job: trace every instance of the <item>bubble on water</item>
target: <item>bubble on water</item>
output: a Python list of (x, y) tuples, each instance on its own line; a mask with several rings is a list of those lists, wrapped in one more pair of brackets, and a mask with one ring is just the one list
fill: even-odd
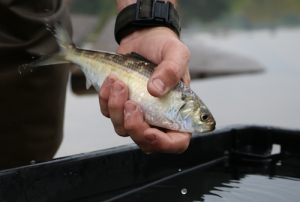
[(54, 31), (50, 28), (50, 26), (45, 29), (50, 32), (51, 32), (52, 35), (56, 36)]
[(181, 192), (183, 195), (187, 194), (187, 189), (183, 188), (181, 191)]
[(29, 163), (32, 165), (36, 164), (35, 163), (35, 160), (33, 160)]
[(45, 20), (45, 21), (49, 21), (46, 17)]
[(34, 56), (31, 58), (34, 59)]
[(30, 71), (33, 72), (32, 68)]
[(179, 168), (178, 170), (180, 173), (181, 169), (181, 168)]
[(18, 71), (21, 75), (22, 72), (22, 68), (24, 71), (28, 65), (29, 64), (24, 64), (18, 67)]

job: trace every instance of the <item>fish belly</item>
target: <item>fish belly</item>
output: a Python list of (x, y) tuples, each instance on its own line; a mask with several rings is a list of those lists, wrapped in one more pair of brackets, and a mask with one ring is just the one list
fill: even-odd
[(124, 66), (124, 61), (114, 59), (108, 60), (101, 55), (92, 59), (89, 57), (77, 57), (72, 60), (72, 62), (78, 65), (82, 69), (86, 76), (92, 83), (96, 90), (99, 91), (106, 77), (111, 74), (115, 75), (127, 85), (129, 90), (129, 99), (138, 103), (144, 115), (145, 120), (148, 124), (175, 130), (180, 130), (179, 125), (175, 121), (175, 120), (181, 101), (176, 102), (180, 96), (178, 92), (169, 92), (166, 96), (159, 98), (154, 97), (149, 94), (147, 88), (147, 83), (153, 71), (149, 68), (146, 68), (145, 64), (149, 64), (134, 58), (128, 61), (127, 60)]

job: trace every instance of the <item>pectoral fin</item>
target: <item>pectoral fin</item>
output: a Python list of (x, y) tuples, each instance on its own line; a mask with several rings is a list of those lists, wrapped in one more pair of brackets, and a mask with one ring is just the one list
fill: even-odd
[(167, 117), (168, 116), (163, 115), (163, 116), (165, 119), (162, 123), (166, 129), (167, 128), (173, 130), (180, 130), (181, 126), (177, 123)]

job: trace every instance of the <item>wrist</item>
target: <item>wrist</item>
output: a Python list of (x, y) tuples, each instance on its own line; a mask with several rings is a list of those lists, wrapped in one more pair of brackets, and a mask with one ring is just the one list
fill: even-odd
[(159, 36), (161, 38), (172, 40), (179, 40), (179, 38), (177, 34), (175, 32), (168, 28), (164, 27), (153, 27), (151, 28), (146, 28), (139, 30), (133, 32), (128, 35), (127, 35), (121, 40), (120, 45), (124, 45), (125, 44), (130, 43), (133, 41), (140, 40), (138, 41)]

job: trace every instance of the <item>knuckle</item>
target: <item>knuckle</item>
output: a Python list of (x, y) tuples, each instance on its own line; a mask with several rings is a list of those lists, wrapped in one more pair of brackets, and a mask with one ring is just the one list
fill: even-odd
[(156, 147), (156, 151), (161, 152), (174, 152), (174, 141), (169, 142), (168, 144), (164, 144), (157, 148)]
[(165, 69), (166, 73), (167, 76), (168, 74), (168, 77), (167, 78), (170, 83), (177, 83), (180, 79), (181, 76), (180, 71), (180, 66), (177, 62), (172, 59), (170, 59), (169, 64)]
[(124, 128), (129, 131), (131, 131), (137, 128), (139, 125), (137, 122), (133, 121), (129, 120), (131, 119), (126, 119), (125, 121)]
[(100, 101), (101, 100), (108, 101), (108, 97), (105, 96), (103, 92), (100, 91), (99, 96)]
[(101, 112), (105, 117), (110, 118), (110, 116), (108, 110), (102, 109), (101, 107)]
[(184, 144), (182, 147), (175, 151), (176, 154), (181, 154), (182, 153), (188, 148), (189, 144)]
[(174, 153), (179, 154), (180, 154), (184, 152), (189, 147), (190, 139), (191, 139), (190, 136), (186, 136), (181, 142), (181, 145), (179, 149), (178, 148), (176, 152)]
[(182, 48), (181, 46), (182, 50), (183, 54), (184, 54), (184, 58), (188, 61), (190, 60), (190, 51), (186, 45), (182, 44)]
[(122, 137), (127, 136), (128, 136), (127, 132), (123, 129), (125, 128), (118, 127), (115, 127), (115, 132), (120, 136), (124, 136)]
[(116, 100), (113, 99), (109, 99), (108, 103), (108, 107), (110, 111), (111, 110), (115, 111), (121, 108), (120, 103), (114, 101)]
[(172, 140), (167, 144), (161, 145), (161, 147), (157, 148), (156, 147), (156, 151), (161, 152), (171, 152), (176, 154), (180, 154), (184, 152), (189, 146), (190, 138), (191, 137), (187, 135), (179, 142)]

